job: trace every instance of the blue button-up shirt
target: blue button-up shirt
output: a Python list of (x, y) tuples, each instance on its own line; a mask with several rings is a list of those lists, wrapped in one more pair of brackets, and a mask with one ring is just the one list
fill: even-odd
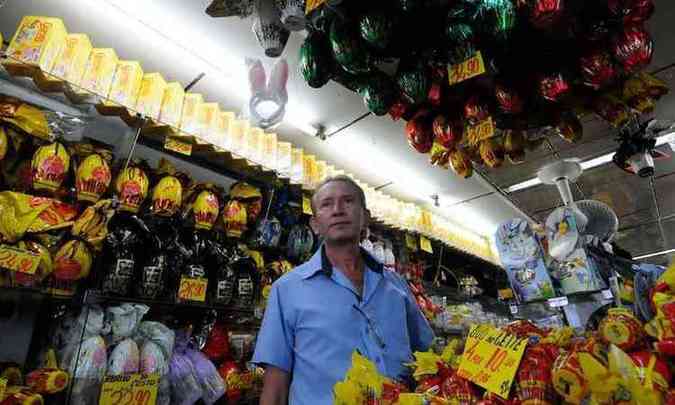
[(409, 373), (405, 364), (412, 362), (412, 352), (428, 350), (433, 338), (433, 333), (404, 280), (397, 273), (383, 268), (382, 264), (362, 250), (366, 266), (362, 298), (349, 280), (341, 271), (334, 271), (322, 246), (309, 261), (283, 276), (272, 285), (263, 322), (258, 336), (253, 362), (276, 367), (291, 374), (289, 404), (330, 405), (333, 401), (333, 386), (344, 377), (351, 365), (351, 354), (356, 350), (374, 362), (381, 374), (400, 380)]

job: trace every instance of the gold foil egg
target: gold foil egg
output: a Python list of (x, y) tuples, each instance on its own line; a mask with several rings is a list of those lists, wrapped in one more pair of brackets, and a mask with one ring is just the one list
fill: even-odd
[(155, 214), (161, 216), (172, 216), (180, 209), (182, 202), (183, 187), (179, 180), (173, 176), (164, 176), (153, 189), (151, 210)]
[(0, 127), (0, 160), (4, 159), (6, 155), (8, 150), (9, 140), (6, 129), (4, 127)]
[(80, 240), (74, 239), (65, 243), (57, 252), (54, 257), (54, 275), (57, 279), (70, 281), (82, 279), (89, 274), (92, 264), (93, 259), (91, 254), (85, 243)]
[(70, 166), (70, 157), (66, 149), (62, 144), (55, 142), (38, 148), (33, 157), (31, 166), (32, 174), (33, 186), (35, 190), (42, 190), (55, 191), (60, 187), (65, 178)]
[(491, 138), (482, 141), (479, 146), (480, 155), (482, 159), (485, 164), (492, 168), (496, 168), (500, 166), (503, 162), (504, 156), (504, 152), (502, 147), (499, 143), (495, 138)]
[(194, 202), (193, 207), (193, 213), (195, 225), (195, 228), (200, 229), (211, 230), (219, 214), (219, 202), (215, 193), (209, 190), (204, 190), (199, 193)]
[(247, 221), (247, 212), (244, 204), (236, 200), (230, 200), (225, 207), (223, 213), (223, 220), (225, 227), (227, 236), (229, 237), (240, 238), (243, 233), (246, 229)]
[(107, 189), (111, 181), (111, 172), (107, 162), (99, 154), (93, 154), (85, 158), (79, 166), (76, 173), (76, 181), (77, 199), (80, 201), (95, 202), (99, 200), (102, 195)]
[(147, 176), (143, 170), (137, 167), (128, 167), (121, 172), (117, 177), (115, 186), (117, 197), (120, 203), (120, 210), (127, 211), (134, 213), (138, 212), (140, 206), (146, 198), (148, 192), (149, 182)]
[(453, 171), (458, 175), (464, 178), (469, 178), (473, 172), (473, 168), (472, 163), (468, 155), (464, 151), (460, 149), (456, 149), (450, 153), (450, 165)]

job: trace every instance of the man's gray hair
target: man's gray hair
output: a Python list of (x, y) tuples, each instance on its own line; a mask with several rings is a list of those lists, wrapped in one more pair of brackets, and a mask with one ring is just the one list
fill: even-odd
[(365, 194), (362, 188), (350, 177), (346, 175), (339, 175), (335, 176), (329, 177), (319, 183), (315, 189), (311, 199), (312, 212), (316, 213), (315, 206), (315, 197), (321, 188), (326, 185), (333, 182), (342, 182), (346, 183), (351, 186), (355, 190), (364, 210), (367, 210), (366, 203), (366, 199)]

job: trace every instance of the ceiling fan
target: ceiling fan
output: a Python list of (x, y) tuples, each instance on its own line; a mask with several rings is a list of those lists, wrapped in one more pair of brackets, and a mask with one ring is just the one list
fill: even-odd
[(627, 172), (645, 178), (651, 177), (654, 173), (655, 161), (666, 159), (670, 158), (670, 154), (657, 149), (657, 139), (669, 135), (673, 136), (669, 143), (672, 150), (675, 145), (675, 124), (671, 121), (659, 120), (652, 118), (640, 123), (637, 118), (625, 126), (620, 130), (617, 140), (619, 143), (619, 147), (613, 157), (612, 160), (618, 167)]

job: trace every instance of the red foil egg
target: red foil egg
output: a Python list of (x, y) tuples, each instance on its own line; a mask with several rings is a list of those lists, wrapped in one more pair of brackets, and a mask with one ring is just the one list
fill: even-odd
[(503, 85), (497, 84), (495, 87), (495, 96), (499, 106), (500, 110), (506, 113), (513, 114), (520, 114), (523, 110), (523, 101), (519, 94), (513, 89)]
[(580, 68), (583, 79), (585, 85), (597, 90), (611, 83), (616, 78), (616, 71), (612, 62), (611, 56), (607, 52), (596, 50), (589, 54), (580, 58)]
[(560, 72), (542, 76), (539, 80), (539, 88), (541, 96), (548, 101), (556, 102), (561, 100), (570, 90), (570, 85)]
[(427, 111), (419, 111), (406, 125), (405, 131), (407, 139), (410, 146), (420, 153), (427, 153), (430, 151), (433, 144), (433, 132), (431, 120)]
[(533, 0), (530, 5), (530, 21), (534, 27), (542, 29), (550, 26), (557, 22), (562, 17), (564, 10), (564, 4), (562, 0)]
[(629, 73), (633, 73), (648, 65), (651, 61), (653, 53), (653, 42), (648, 32), (641, 25), (632, 25), (625, 27), (624, 31), (616, 36), (613, 41), (612, 47), (613, 55), (621, 64), (624, 69)]
[(452, 150), (462, 137), (463, 127), (459, 124), (447, 118), (444, 115), (440, 114), (433, 120), (433, 132), (437, 142), (441, 144), (444, 147)]
[(643, 22), (650, 18), (654, 11), (654, 5), (652, 0), (607, 0), (608, 7), (612, 15), (623, 20), (624, 24), (631, 24)]
[(471, 96), (466, 102), (464, 106), (464, 113), (465, 117), (471, 124), (475, 124), (485, 119), (489, 116), (489, 111), (486, 105), (480, 101), (479, 97), (475, 96)]

